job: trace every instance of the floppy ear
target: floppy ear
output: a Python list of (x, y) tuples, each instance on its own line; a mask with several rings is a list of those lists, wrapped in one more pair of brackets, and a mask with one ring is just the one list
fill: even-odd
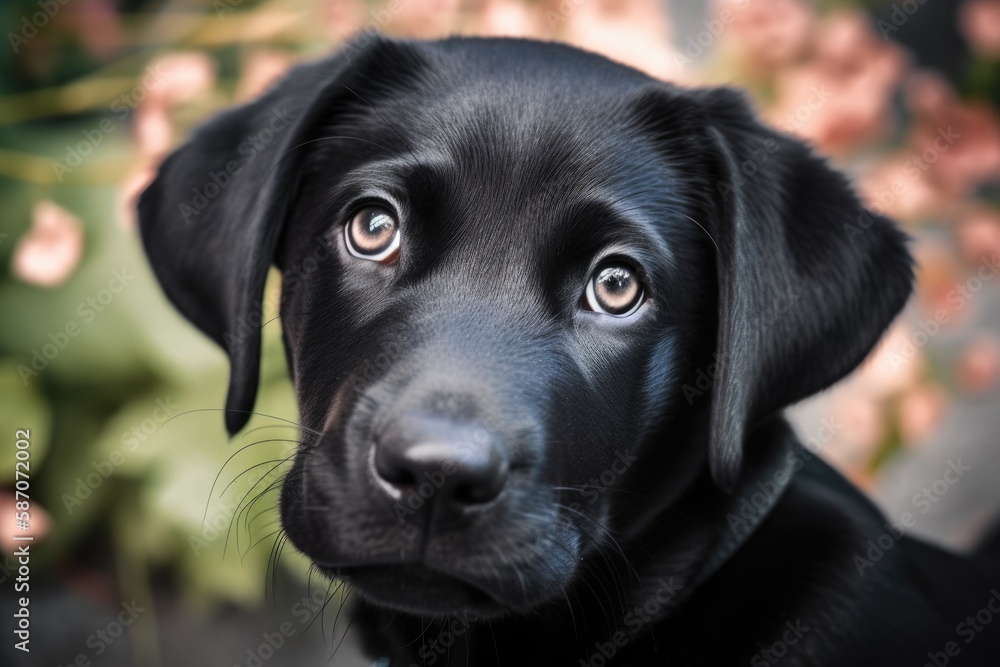
[(226, 426), (231, 435), (243, 428), (250, 416), (257, 392), (261, 347), (261, 300), (266, 279), (288, 212), (297, 192), (299, 168), (318, 127), (328, 126), (340, 108), (357, 99), (350, 86), (364, 82), (365, 73), (392, 51), (396, 63), (407, 60), (399, 43), (370, 39), (363, 48), (352, 42), (334, 57), (294, 68), (273, 90), (251, 103), (223, 112), (196, 130), (189, 140), (164, 160), (156, 177), (138, 199), (139, 231), (150, 262), (168, 298), (186, 317), (225, 349), (230, 359), (231, 375), (226, 404)]
[(715, 155), (716, 209), (709, 226), (718, 246), (717, 266), (718, 294), (717, 370), (713, 391), (709, 459), (714, 479), (724, 488), (731, 488), (739, 476), (747, 432), (758, 420), (839, 380), (862, 361), (911, 295), (912, 260), (905, 246), (906, 236), (889, 220), (864, 209), (845, 178), (800, 142), (760, 125), (743, 95), (727, 88), (698, 91), (694, 98), (708, 124), (708, 140)]

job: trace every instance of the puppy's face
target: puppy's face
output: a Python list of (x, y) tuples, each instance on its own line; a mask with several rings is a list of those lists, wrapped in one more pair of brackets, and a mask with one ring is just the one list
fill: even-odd
[[(231, 433), (243, 427), (252, 409), (259, 366), (260, 334), (237, 335), (258, 312), (268, 265), (275, 263), (283, 274), (281, 321), (301, 415), (303, 442), (282, 490), (282, 522), (293, 543), (329, 573), (347, 577), (371, 601), (423, 615), (469, 610), (483, 617), (528, 610), (565, 595), (618, 538), (641, 539), (645, 519), (677, 499), (708, 471), (723, 489), (739, 480), (746, 432), (762, 417), (839, 379), (862, 359), (909, 295), (910, 267), (901, 236), (888, 221), (865, 212), (842, 179), (800, 144), (758, 125), (741, 97), (728, 90), (680, 91), (581, 50), (521, 40), (460, 40), (354, 45), (333, 59), (299, 67), (261, 100), (218, 116), (167, 159), (139, 203), (141, 234), (154, 269), (177, 308), (226, 349), (233, 364), (226, 417)], [(196, 212), (184, 206), (221, 168), (236, 175)], [(248, 136), (257, 138), (252, 158), (240, 157)]]
[[(327, 142), (310, 160), (279, 257), (286, 276), (281, 316), (307, 438), (284, 485), (282, 515), (289, 538), (320, 565), (337, 570), (376, 601), (426, 613), (471, 609), (481, 615), (531, 607), (562, 592), (584, 560), (608, 540), (615, 492), (629, 487), (630, 469), (678, 399), (679, 382), (694, 361), (697, 338), (710, 335), (711, 239), (687, 215), (696, 215), (681, 186), (680, 166), (657, 153), (653, 128), (643, 128), (634, 108), (610, 95), (598, 99), (550, 85), (554, 72), (487, 88), (459, 79), (402, 91), (389, 104), (357, 104), (344, 122), (333, 122), (316, 137)], [(690, 444), (666, 438), (656, 443), (667, 480), (679, 490), (692, 470)], [(325, 258), (307, 281), (290, 279), (320, 247)]]

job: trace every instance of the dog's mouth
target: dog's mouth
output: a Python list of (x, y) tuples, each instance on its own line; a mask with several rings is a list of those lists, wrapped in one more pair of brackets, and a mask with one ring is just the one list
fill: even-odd
[(509, 605), (495, 597), (496, 593), (464, 580), (432, 569), (421, 563), (403, 563), (391, 565), (362, 565), (339, 569), (336, 575), (345, 579), (359, 590), (367, 600), (377, 605), (423, 615), (452, 614), (458, 612), (484, 617), (498, 616), (510, 609)]

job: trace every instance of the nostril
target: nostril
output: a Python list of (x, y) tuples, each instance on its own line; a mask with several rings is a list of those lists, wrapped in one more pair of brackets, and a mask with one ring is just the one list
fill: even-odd
[(488, 503), (496, 498), (499, 494), (503, 487), (503, 483), (498, 483), (494, 480), (481, 480), (476, 482), (462, 483), (454, 485), (451, 496), (455, 503), (462, 505), (476, 505)]
[(508, 464), (500, 446), (492, 435), (474, 425), (423, 416), (406, 415), (393, 423), (373, 441), (372, 461), (375, 475), (394, 499), (411, 491), (417, 491), (425, 501), (420, 504), (428, 511), (434, 506), (434, 516), (462, 517), (466, 510), (491, 502), (501, 494), (508, 478)]
[(417, 478), (413, 471), (403, 466), (393, 465), (382, 462), (376, 454), (376, 470), (379, 476), (385, 481), (393, 485), (402, 487), (414, 485), (417, 481)]

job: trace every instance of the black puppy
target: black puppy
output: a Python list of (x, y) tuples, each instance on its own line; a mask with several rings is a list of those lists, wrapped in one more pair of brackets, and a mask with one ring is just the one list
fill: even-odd
[(282, 489), (281, 519), (291, 541), (327, 573), (347, 579), (366, 601), (361, 617), (373, 656), (391, 656), (391, 664), (548, 665), (889, 665), (1000, 664), (1000, 617), (999, 571), (983, 557), (960, 559), (902, 536), (864, 497), (795, 440), (778, 411), (842, 378), (864, 358), (911, 293), (911, 263), (902, 234), (887, 220), (864, 210), (843, 178), (798, 142), (758, 124), (743, 97), (730, 89), (681, 90), (599, 57), (564, 46), (516, 40), (451, 39), (429, 43), (376, 40), (353, 44), (331, 59), (298, 67), (263, 98), (215, 117), (166, 160), (139, 203), (142, 235), (151, 263), (173, 304), (227, 350), (233, 367), (225, 420), (234, 434), (250, 417), (258, 381), (260, 300), (270, 264), (283, 271), (281, 323), (300, 408), (303, 441)]

